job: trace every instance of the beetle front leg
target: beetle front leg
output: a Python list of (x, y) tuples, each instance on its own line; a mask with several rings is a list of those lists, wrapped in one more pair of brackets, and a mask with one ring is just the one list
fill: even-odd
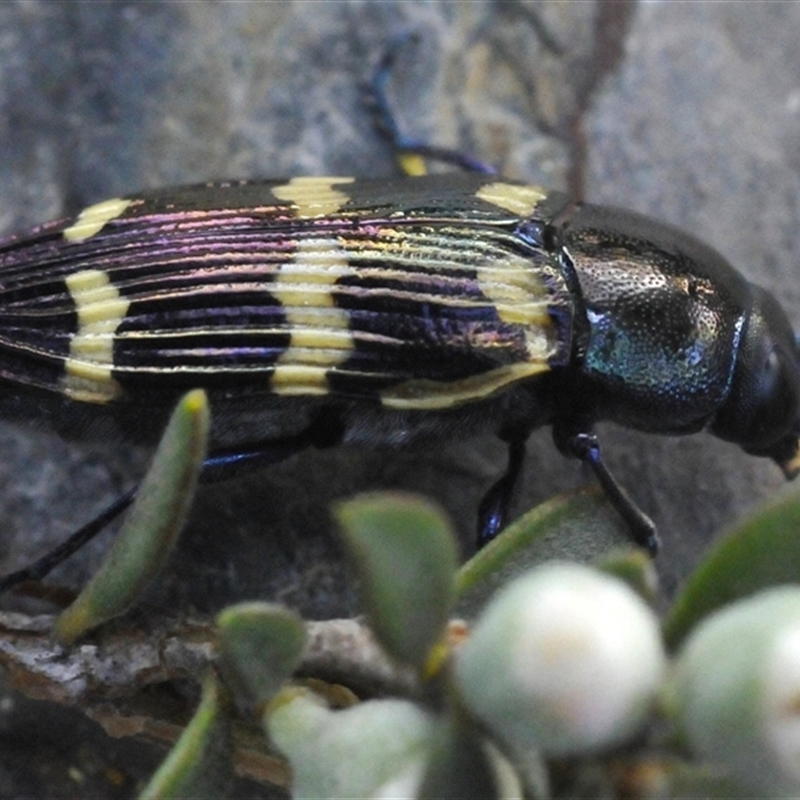
[(611, 474), (602, 458), (598, 437), (592, 432), (577, 432), (571, 428), (562, 428), (555, 424), (553, 428), (553, 437), (556, 445), (562, 453), (580, 460), (592, 469), (609, 501), (625, 522), (634, 542), (648, 551), (651, 556), (656, 556), (660, 547), (660, 543), (655, 524), (635, 503), (624, 489)]

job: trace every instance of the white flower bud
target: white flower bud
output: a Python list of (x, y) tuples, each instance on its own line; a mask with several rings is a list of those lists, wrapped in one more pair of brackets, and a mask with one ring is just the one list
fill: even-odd
[(619, 580), (583, 565), (551, 564), (533, 570), (501, 591), (479, 621), (455, 665), (459, 684), (470, 709), (503, 740), (513, 747), (535, 746), (547, 754), (572, 754), (610, 745), (630, 737), (642, 724), (664, 674), (665, 658), (655, 615), (636, 593)]
[(787, 793), (796, 796), (800, 789), (800, 587), (786, 586), (769, 590), (736, 603), (708, 617), (689, 637), (679, 657), (669, 688), (668, 698), (692, 749), (700, 756), (726, 766), (732, 775), (745, 784), (774, 795)]

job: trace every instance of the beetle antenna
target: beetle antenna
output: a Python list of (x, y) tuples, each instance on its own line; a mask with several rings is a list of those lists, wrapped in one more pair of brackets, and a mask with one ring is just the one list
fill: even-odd
[(398, 163), (405, 174), (410, 175), (426, 174), (425, 165), (410, 157), (416, 156), (423, 160), (428, 159), (455, 166), (468, 171), (495, 175), (496, 169), (458, 150), (437, 146), (403, 133), (399, 125), (387, 95), (387, 87), (391, 80), (398, 51), (409, 44), (416, 44), (421, 38), (417, 33), (403, 33), (396, 37), (383, 54), (368, 83), (363, 87), (365, 100), (372, 112), (376, 128), (381, 135), (389, 141), (395, 152)]

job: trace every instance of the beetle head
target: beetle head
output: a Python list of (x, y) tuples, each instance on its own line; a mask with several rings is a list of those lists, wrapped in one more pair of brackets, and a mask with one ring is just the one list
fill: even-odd
[(753, 287), (753, 305), (747, 319), (739, 346), (730, 392), (725, 404), (716, 415), (710, 430), (721, 438), (738, 443), (750, 454), (769, 457), (776, 461), (788, 479), (794, 478), (800, 470), (800, 352), (792, 329), (781, 307), (771, 294), (758, 287)]

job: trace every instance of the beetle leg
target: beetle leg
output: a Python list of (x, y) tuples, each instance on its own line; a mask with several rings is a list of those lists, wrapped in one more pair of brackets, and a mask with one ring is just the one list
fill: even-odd
[(247, 450), (239, 449), (212, 452), (204, 462), (199, 481), (206, 483), (226, 480), (244, 471), (249, 471), (278, 463), (314, 444), (313, 439), (305, 432), (295, 436), (263, 442)]
[(96, 517), (76, 531), (64, 541), (28, 566), (0, 578), (0, 594), (5, 592), (23, 583), (40, 580), (48, 574), (57, 566), (90, 541), (97, 535), (132, 503), (138, 489), (137, 485), (119, 497), (115, 501)]
[(602, 458), (599, 442), (594, 432), (566, 433), (554, 427), (554, 439), (559, 449), (564, 453), (580, 460), (592, 469), (609, 501), (625, 522), (635, 543), (647, 550), (652, 557), (659, 551), (660, 543), (654, 523), (634, 502), (624, 489), (611, 474)]
[(212, 482), (229, 479), (243, 471), (257, 469), (278, 463), (310, 447), (323, 449), (341, 444), (344, 436), (345, 424), (336, 405), (327, 405), (324, 411), (312, 419), (308, 427), (291, 436), (266, 440), (252, 445), (248, 449), (239, 448), (215, 451), (209, 454), (204, 463), (200, 478), (200, 482)]
[(398, 50), (410, 42), (418, 42), (419, 36), (412, 33), (406, 33), (397, 37), (385, 51), (369, 82), (364, 88), (366, 100), (373, 113), (376, 127), (380, 134), (388, 139), (394, 150), (396, 159), (404, 174), (411, 176), (423, 175), (427, 173), (425, 158), (456, 166), (464, 170), (489, 174), (496, 174), (496, 169), (457, 150), (433, 146), (422, 140), (402, 134), (387, 96), (386, 89), (391, 77)]
[(506, 525), (509, 509), (518, 485), (524, 460), (526, 444), (524, 438), (518, 438), (508, 442), (508, 462), (506, 470), (499, 480), (493, 484), (484, 496), (479, 506), (478, 515), (478, 525), (477, 546), (479, 550), (490, 542)]
[[(312, 445), (326, 446), (328, 442), (321, 439), (314, 426), (295, 436), (265, 442), (249, 450), (222, 451), (209, 455), (204, 462), (200, 478), (200, 482), (211, 482), (229, 479), (242, 470), (257, 468), (280, 462)], [(138, 491), (137, 485), (118, 498), (96, 517), (76, 531), (64, 541), (28, 566), (0, 578), (0, 594), (5, 592), (23, 583), (40, 580), (105, 529), (110, 523), (131, 505)]]

